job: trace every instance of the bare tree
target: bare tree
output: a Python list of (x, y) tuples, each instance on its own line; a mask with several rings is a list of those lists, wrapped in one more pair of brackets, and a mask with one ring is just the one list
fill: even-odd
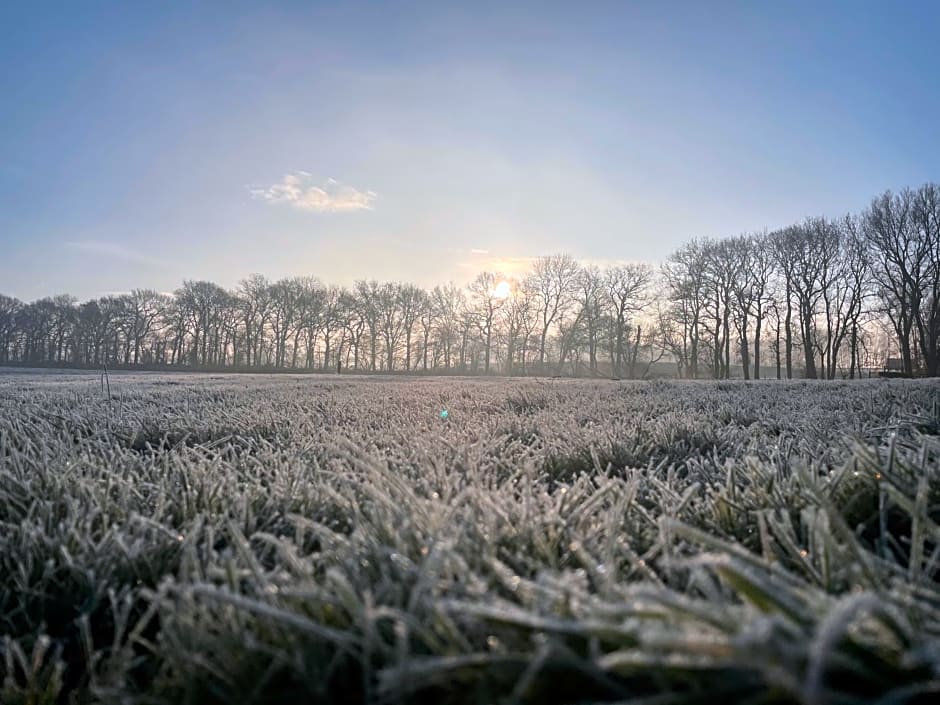
[(730, 241), (707, 240), (702, 243), (701, 252), (704, 262), (704, 274), (705, 278), (703, 310), (707, 315), (703, 317), (704, 326), (711, 335), (712, 367), (712, 375), (717, 379), (730, 377), (731, 353), (731, 324), (735, 303), (733, 293), (740, 263), (734, 255), (734, 247)]
[(426, 294), (423, 290), (412, 284), (402, 284), (398, 291), (399, 301), (401, 308), (405, 339), (405, 348), (404, 369), (409, 372), (412, 368), (412, 340), (416, 323), (421, 314)]
[(652, 268), (643, 262), (609, 267), (604, 273), (607, 297), (612, 325), (613, 351), (612, 367), (614, 376), (619, 377), (623, 376), (629, 359), (627, 350), (629, 343), (627, 338), (631, 319), (648, 305), (647, 291), (652, 279)]
[(517, 372), (525, 375), (526, 354), (530, 337), (537, 323), (536, 313), (532, 291), (528, 288), (529, 280), (513, 280), (510, 284), (511, 292), (504, 306), (500, 307), (498, 328), (502, 333), (506, 354), (505, 374), (512, 376)]
[(385, 369), (389, 372), (394, 371), (396, 354), (399, 348), (405, 329), (405, 319), (402, 305), (401, 284), (388, 282), (380, 285), (376, 302), (378, 309), (380, 330), (383, 340), (385, 351)]
[(609, 295), (608, 282), (605, 276), (595, 264), (583, 267), (578, 278), (578, 300), (579, 309), (578, 320), (583, 328), (585, 345), (588, 353), (588, 365), (590, 372), (595, 376), (598, 372), (598, 350), (605, 317), (612, 299)]
[(274, 339), (274, 366), (280, 368), (286, 366), (287, 356), (287, 345), (291, 332), (295, 330), (302, 292), (297, 280), (289, 278), (284, 278), (271, 285), (270, 292), (272, 305), (270, 319), (272, 332)]
[(924, 275), (929, 258), (924, 242), (916, 239), (913, 221), (913, 193), (906, 190), (898, 194), (886, 193), (875, 199), (864, 215), (863, 233), (874, 254), (873, 276), (878, 285), (878, 293), (896, 332), (905, 372), (910, 375), (914, 372), (913, 334), (915, 327), (915, 310), (919, 307)]
[(570, 309), (576, 301), (577, 279), (580, 268), (578, 264), (569, 254), (557, 254), (537, 258), (533, 264), (531, 275), (531, 286), (541, 319), (541, 328), (539, 340), (539, 366), (544, 368), (547, 342), (549, 332)]
[(121, 309), (121, 322), (126, 338), (126, 350), (124, 362), (129, 362), (130, 353), (133, 353), (132, 361), (135, 366), (140, 363), (142, 345), (145, 339), (151, 332), (162, 312), (161, 297), (155, 291), (136, 289), (129, 294), (119, 298)]
[(917, 190), (912, 199), (912, 224), (918, 246), (916, 250), (925, 252), (918, 282), (919, 294), (914, 316), (925, 372), (928, 376), (936, 376), (940, 370), (940, 293), (940, 185), (931, 183), (923, 186)]
[(701, 350), (702, 318), (705, 306), (707, 281), (707, 268), (702, 241), (694, 240), (681, 248), (669, 258), (662, 268), (662, 273), (669, 291), (674, 310), (674, 318), (682, 323), (682, 348), (689, 377), (696, 379), (699, 374), (698, 367)]
[(450, 370), (454, 363), (454, 353), (459, 344), (460, 337), (462, 312), (464, 308), (465, 297), (462, 290), (451, 283), (447, 285), (435, 287), (431, 294), (431, 303), (437, 323), (437, 337), (444, 361), (444, 370)]
[[(335, 354), (338, 361), (342, 352), (345, 311), (343, 305), (344, 292), (340, 287), (330, 286), (323, 291), (323, 300), (320, 324), (324, 341), (322, 363), (322, 369), (331, 369), (333, 362), (330, 354)], [(337, 333), (341, 336), (337, 344), (336, 337)]]
[(245, 365), (250, 366), (260, 364), (261, 350), (267, 327), (273, 306), (271, 284), (266, 278), (259, 274), (253, 274), (239, 283), (237, 293), (245, 339), (244, 351)]
[(356, 290), (359, 312), (364, 322), (369, 338), (369, 352), (370, 370), (375, 371), (377, 362), (377, 343), (380, 326), (382, 292), (379, 283), (374, 280), (367, 281), (361, 280), (356, 282)]
[(469, 297), (468, 302), (468, 313), (480, 335), (483, 346), (484, 366), (484, 373), (489, 375), (494, 334), (494, 325), (497, 314), (506, 302), (506, 297), (500, 296), (496, 286), (504, 279), (501, 274), (489, 272), (481, 272), (468, 286)]
[(782, 321), (784, 338), (784, 353), (787, 379), (793, 379), (793, 355), (794, 343), (792, 323), (793, 317), (794, 287), (796, 276), (796, 264), (801, 244), (798, 228), (794, 226), (774, 232), (770, 237), (771, 249), (775, 262), (777, 272), (782, 284), (778, 295), (782, 298), (779, 306), (784, 312)]
[[(421, 363), (423, 371), (428, 371), (432, 364), (429, 358), (432, 344), (432, 336), (437, 320), (437, 313), (431, 294), (424, 290), (420, 290), (420, 296), (417, 301), (417, 318), (421, 335)], [(435, 356), (434, 367), (437, 362)]]
[[(348, 342), (345, 358), (341, 358), (348, 368), (350, 349), (353, 356), (352, 365), (355, 370), (361, 369), (362, 339), (368, 326), (368, 321), (360, 298), (356, 292), (343, 291), (340, 297), (339, 309), (342, 312), (346, 338)], [(373, 355), (375, 348), (374, 343), (372, 349)]]
[(18, 331), (17, 322), (17, 317), (23, 305), (19, 300), (8, 296), (0, 295), (0, 362), (7, 362), (15, 357), (14, 342)]
[(740, 339), (740, 351), (745, 379), (749, 379), (751, 334), (753, 331), (753, 379), (760, 379), (761, 349), (761, 338), (766, 310), (769, 300), (768, 294), (773, 267), (767, 234), (761, 235), (746, 235), (732, 240), (731, 249), (736, 261), (733, 268), (735, 276), (733, 284), (733, 294), (737, 309), (735, 324)]

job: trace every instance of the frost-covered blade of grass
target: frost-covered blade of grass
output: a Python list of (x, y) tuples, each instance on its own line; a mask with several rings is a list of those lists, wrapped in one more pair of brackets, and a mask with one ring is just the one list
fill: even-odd
[(939, 389), (933, 382), (781, 383), (617, 383), (589, 381), (338, 379), (295, 377), (115, 375), (110, 403), (92, 376), (13, 376), (0, 379), (0, 703), (107, 702), (139, 703), (384, 702), (516, 703), (713, 701), (803, 703), (931, 702), (940, 689), (940, 448)]

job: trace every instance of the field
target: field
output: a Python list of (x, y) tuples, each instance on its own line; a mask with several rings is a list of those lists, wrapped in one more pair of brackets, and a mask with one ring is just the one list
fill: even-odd
[(933, 702), (940, 696), (940, 386), (929, 381), (801, 382), (617, 382), (207, 375), (112, 375), (109, 390), (98, 375), (18, 373), (0, 373), (0, 703), (508, 703), (631, 702), (868, 703)]

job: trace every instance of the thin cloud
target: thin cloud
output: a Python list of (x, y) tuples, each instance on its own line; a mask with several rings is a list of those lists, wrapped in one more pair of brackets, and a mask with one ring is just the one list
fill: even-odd
[(490, 271), (500, 272), (506, 275), (515, 275), (523, 273), (529, 270), (536, 258), (534, 257), (499, 257), (488, 260), (487, 267)]
[(104, 258), (113, 259), (125, 262), (155, 266), (163, 266), (169, 263), (165, 260), (153, 257), (146, 253), (132, 248), (120, 243), (108, 241), (87, 240), (89, 241), (70, 241), (64, 243), (65, 248), (72, 251)]
[(458, 267), (475, 271), (484, 271), (499, 272), (507, 276), (519, 275), (529, 270), (536, 258), (534, 257), (494, 257), (481, 261), (482, 260), (469, 261), (461, 261), (457, 263)]
[[(468, 252), (473, 255), (485, 255), (484, 258), (463, 259), (455, 263), (458, 268), (475, 272), (483, 271), (498, 272), (508, 276), (520, 276), (530, 271), (538, 257), (534, 256), (490, 256), (488, 251), (473, 249)], [(577, 258), (578, 263), (583, 266), (596, 266), (601, 270), (612, 267), (633, 264), (648, 263), (641, 260), (608, 259), (592, 258)], [(468, 251), (454, 250), (454, 252), (466, 254)]]
[(584, 266), (593, 265), (601, 269), (639, 264), (648, 264), (655, 267), (656, 262), (645, 260), (622, 259), (588, 258), (583, 259), (578, 259), (579, 263)]
[(448, 247), (441, 250), (451, 253), (463, 255), (467, 255), (467, 254), (476, 256), (489, 255), (490, 251), (487, 249), (473, 248), (469, 249), (452, 247)]
[(249, 191), (254, 198), (276, 205), (286, 205), (301, 210), (318, 213), (346, 213), (373, 209), (372, 204), (376, 197), (376, 193), (372, 191), (361, 191), (351, 186), (343, 184), (332, 178), (328, 178), (324, 183), (317, 184), (310, 173), (305, 171), (298, 171), (284, 175), (280, 182), (267, 187), (250, 187)]

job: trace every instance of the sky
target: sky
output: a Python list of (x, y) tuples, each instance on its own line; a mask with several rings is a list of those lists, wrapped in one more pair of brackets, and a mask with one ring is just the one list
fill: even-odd
[(423, 286), (468, 280), (484, 269), (513, 274), (535, 256), (565, 251), (586, 262), (659, 261), (691, 237), (721, 237), (783, 226), (809, 216), (859, 212), (879, 193), (940, 179), (940, 3), (936, 2), (512, 2), (297, 2), (107, 3), (89, 2), (0, 2), (0, 292), (27, 300), (67, 292), (82, 299), (141, 287), (171, 292), (185, 279), (209, 279), (229, 288), (254, 271), (270, 277), (313, 275), (328, 283), (349, 284), (360, 278), (410, 281)]

